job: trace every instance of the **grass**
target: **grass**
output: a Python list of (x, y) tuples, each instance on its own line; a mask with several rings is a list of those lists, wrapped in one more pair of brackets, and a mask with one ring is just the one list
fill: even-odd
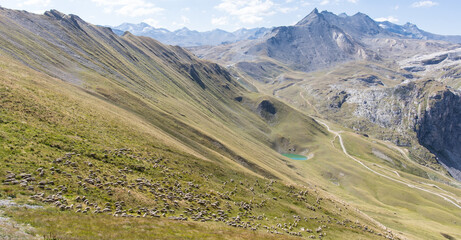
[[(453, 236), (459, 236), (461, 229), (455, 225), (460, 221), (458, 214), (459, 209), (439, 197), (419, 191), (374, 175), (358, 164), (345, 157), (336, 157), (335, 151), (340, 151), (339, 143), (335, 140), (334, 144), (325, 145), (323, 150), (316, 152), (315, 157), (309, 161), (300, 162), (295, 166), (309, 173), (309, 177), (322, 186), (329, 192), (357, 206), (363, 211), (386, 226), (396, 230), (405, 237), (419, 239), (443, 239), (440, 231), (444, 231)], [(420, 171), (425, 171), (429, 174), (434, 174), (432, 170), (419, 166), (407, 160), (393, 149), (384, 147), (378, 141), (374, 141), (355, 134), (343, 133), (343, 138), (349, 153), (362, 161), (368, 166), (375, 170), (397, 179), (403, 180), (415, 185), (441, 193), (445, 192), (421, 183), (433, 184), (438, 186), (442, 186), (453, 196), (458, 199), (461, 194), (459, 189), (397, 170), (401, 177), (397, 176), (394, 172), (397, 168), (392, 165), (388, 166), (388, 162), (372, 154), (372, 149), (379, 149), (394, 161), (400, 161), (409, 168), (414, 168)], [(376, 165), (386, 166), (382, 168)], [(444, 180), (449, 180), (445, 176)]]
[[(32, 224), (41, 235), (59, 238), (142, 238), (141, 232), (162, 238), (289, 238), (288, 232), (299, 232), (302, 228), (315, 229), (325, 225), (326, 239), (377, 239), (377, 233), (386, 234), (380, 223), (394, 231), (401, 231), (404, 237), (442, 239), (440, 232), (460, 238), (460, 231), (454, 222), (460, 222), (458, 210), (443, 200), (374, 175), (343, 154), (336, 139), (314, 120), (279, 100), (257, 93), (249, 93), (232, 80), (215, 64), (196, 59), (179, 48), (161, 45), (153, 40), (129, 35), (112, 40), (113, 35), (98, 28), (82, 24), (82, 34), (76, 34), (52, 20), (46, 20), (50, 28), (57, 28), (64, 36), (40, 39), (24, 26), (2, 15), (0, 42), (4, 48), (0, 61), (0, 165), (0, 181), (6, 180), (7, 170), (16, 173), (15, 179), (20, 180), (19, 173), (30, 173), (38, 180), (23, 188), (18, 185), (0, 185), (1, 198), (11, 197), (14, 201), (44, 205), (43, 210), (5, 209), (10, 216), (19, 222)], [(394, 150), (372, 140), (353, 134), (344, 134), (348, 151), (378, 171), (398, 171), (404, 179), (420, 186), (424, 182), (438, 185), (456, 197), (460, 196), (459, 189), (417, 176), (439, 176), (442, 180), (450, 181), (434, 171), (418, 167)], [(288, 161), (278, 154), (290, 146), (315, 156), (309, 161)], [(257, 107), (262, 100), (269, 100), (277, 108), (277, 115), (271, 121), (258, 116)], [(125, 218), (91, 213), (99, 207), (110, 203), (112, 215), (117, 211), (115, 205), (123, 201), (122, 211), (135, 217)], [(243, 220), (236, 225), (250, 222), (251, 227), (258, 226), (256, 232), (238, 227), (229, 227), (238, 216)], [(137, 218), (145, 213), (144, 208), (165, 213), (162, 218)], [(51, 204), (40, 201), (39, 193), (44, 193), (44, 197), (63, 196)], [(191, 65), (195, 69), (205, 89), (190, 77)], [(75, 213), (78, 203), (90, 208), (90, 214)], [(374, 148), (392, 159), (396, 166), (376, 156)], [(214, 222), (219, 209), (229, 215), (222, 221)], [(171, 221), (167, 217), (180, 217), (181, 213), (189, 219), (185, 222)], [(59, 212), (55, 206), (71, 206), (75, 209)], [(6, 36), (12, 36), (23, 48), (18, 48)], [(76, 201), (77, 196), (84, 196), (89, 202)], [(265, 226), (284, 235), (268, 233)], [(71, 42), (62, 41), (60, 45), (53, 41), (69, 38)], [(72, 50), (73, 55), (63, 50), (62, 45)], [(81, 225), (75, 227), (75, 221), (85, 219)], [(381, 164), (387, 169), (380, 169), (372, 164)], [(38, 186), (41, 181), (47, 182), (43, 189)], [(320, 233), (302, 233), (304, 237)], [(34, 71), (23, 63), (42, 71)], [(39, 167), (44, 169), (44, 175), (40, 175)], [(234, 101), (240, 95), (243, 101)]]
[[(42, 210), (6, 210), (9, 215), (18, 222), (29, 223), (42, 235), (63, 239), (70, 238), (100, 238), (138, 239), (143, 231), (159, 238), (201, 238), (218, 239), (224, 236), (239, 238), (265, 238), (271, 239), (275, 235), (265, 233), (261, 225), (256, 232), (238, 228), (231, 233), (223, 222), (178, 222), (165, 219), (130, 219), (94, 214), (84, 215), (67, 211), (61, 212), (52, 206), (35, 200), (30, 202), (31, 196), (40, 193), (50, 196), (60, 193), (68, 204), (77, 205), (76, 196), (85, 196), (90, 202), (100, 205), (124, 201), (126, 210), (134, 209), (134, 215), (142, 207), (162, 209), (167, 204), (173, 206), (173, 200), (165, 200), (147, 191), (127, 186), (140, 178), (159, 184), (171, 194), (173, 184), (207, 201), (205, 206), (211, 214), (222, 208), (229, 214), (229, 218), (238, 216), (255, 224), (263, 224), (283, 232), (277, 224), (294, 224), (293, 214), (306, 218), (295, 229), (299, 231), (301, 227), (315, 229), (322, 225), (328, 226), (327, 232), (333, 236), (338, 233), (373, 238), (373, 234), (357, 230), (357, 226), (345, 226), (318, 221), (332, 217), (336, 221), (361, 222), (377, 232), (382, 231), (362, 216), (350, 210), (339, 213), (337, 207), (340, 203), (311, 187), (291, 185), (283, 181), (274, 183), (244, 169), (232, 170), (225, 162), (213, 161), (199, 158), (200, 154), (147, 123), (137, 116), (57, 80), (32, 71), (12, 61), (2, 61), (1, 93), (2, 105), (0, 132), (3, 140), (0, 152), (2, 168), (0, 180), (4, 180), (8, 171), (18, 174), (31, 173), (36, 179), (35, 183), (28, 183), (33, 189), (24, 188), (17, 185), (1, 185), (0, 190), (2, 197), (10, 197), (17, 202), (38, 203), (46, 207)], [(119, 180), (128, 181), (126, 186), (117, 185), (109, 188), (86, 183), (86, 187), (78, 182), (84, 179), (95, 179), (97, 175), (103, 185)], [(177, 216), (188, 208), (202, 206), (194, 201), (180, 200), (174, 208), (175, 213), (170, 213), (165, 216)], [(36, 184), (41, 181), (54, 182), (42, 189)], [(240, 204), (251, 204), (254, 208), (250, 211), (241, 209)], [(76, 227), (75, 220), (84, 218), (84, 223)], [(300, 190), (310, 192), (304, 197), (299, 195)], [(219, 201), (219, 209), (208, 205)], [(44, 169), (44, 176), (38, 175), (38, 168)], [(252, 216), (265, 216), (256, 222)], [(181, 228), (183, 233), (173, 235)], [(66, 153), (73, 153), (72, 157), (66, 157)], [(196, 214), (184, 214), (190, 218)], [(197, 187), (190, 188), (189, 182)], [(327, 199), (319, 202), (320, 197)], [(139, 224), (144, 227), (135, 228)]]
[[(204, 223), (188, 221), (184, 222), (165, 219), (145, 219), (141, 218), (129, 219), (119, 219), (112, 216), (92, 215), (79, 215), (67, 212), (60, 212), (54, 209), (35, 211), (29, 211), (21, 209), (13, 209), (9, 214), (15, 217), (19, 221), (36, 226), (40, 227), (37, 235), (61, 240), (70, 239), (88, 239), (220, 239), (224, 238), (229, 239), (276, 239), (280, 237), (261, 231), (256, 232), (234, 228), (217, 223)], [(296, 237), (284, 236), (285, 239), (297, 239)]]

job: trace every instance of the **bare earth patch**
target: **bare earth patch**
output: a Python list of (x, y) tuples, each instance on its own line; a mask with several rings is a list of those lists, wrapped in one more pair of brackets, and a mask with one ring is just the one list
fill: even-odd
[(0, 200), (0, 239), (8, 240), (39, 239), (39, 237), (35, 236), (35, 232), (36, 232), (34, 228), (28, 225), (20, 224), (8, 217), (4, 215), (4, 211), (2, 209), (14, 207), (37, 208), (40, 206), (24, 205), (20, 205), (15, 203), (11, 200), (6, 200), (2, 199), (4, 200)]

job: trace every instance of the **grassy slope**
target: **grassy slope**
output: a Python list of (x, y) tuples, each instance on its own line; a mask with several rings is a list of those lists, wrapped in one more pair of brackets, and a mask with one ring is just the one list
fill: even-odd
[[(233, 81), (229, 81), (220, 67), (215, 64), (199, 61), (179, 48), (162, 45), (152, 39), (134, 36), (129, 34), (120, 38), (108, 30), (92, 26), (78, 19), (74, 22), (67, 20), (58, 21), (47, 17), (21, 13), (26, 18), (32, 18), (36, 26), (29, 26), (4, 17), (1, 29), (4, 33), (1, 39), (3, 48), (26, 63), (51, 75), (55, 75), (67, 81), (77, 78), (86, 90), (116, 105), (133, 112), (208, 158), (226, 162), (231, 167), (243, 163), (246, 167), (254, 166), (251, 170), (263, 175), (275, 175), (290, 182), (292, 173), (287, 166), (279, 166), (280, 158), (271, 151), (272, 142), (277, 136), (272, 135), (270, 126), (252, 112), (232, 99), (246, 92)], [(205, 89), (194, 81), (187, 70), (193, 64)], [(63, 62), (61, 74), (53, 71), (56, 62)], [(38, 38), (36, 32), (44, 24), (52, 30), (43, 31)], [(28, 57), (33, 48), (33, 58)], [(86, 59), (90, 62), (82, 62), (78, 59)], [(272, 172), (273, 168), (279, 168), (278, 172)], [(12, 42), (21, 43), (16, 47)], [(48, 56), (56, 59), (49, 60)]]
[[(363, 211), (386, 226), (396, 230), (411, 239), (444, 239), (440, 233), (446, 233), (459, 239), (461, 231), (459, 224), (460, 219), (460, 209), (438, 197), (406, 186), (375, 175), (360, 165), (348, 158), (337, 156), (334, 152), (341, 152), (337, 139), (316, 152), (315, 157), (312, 161), (300, 161), (295, 164), (296, 168), (303, 169), (318, 184), (330, 192), (349, 202), (356, 204)], [(456, 184), (453, 180), (439, 173), (409, 161), (394, 149), (375, 139), (370, 139), (351, 133), (343, 133), (343, 139), (350, 154), (361, 160), (369, 167), (376, 171), (391, 177), (438, 193), (447, 194), (454, 197), (459, 205), (461, 194), (459, 184), (454, 187), (440, 183)], [(434, 181), (406, 173), (410, 168), (412, 172), (423, 172), (430, 175), (439, 181)], [(392, 163), (373, 154), (373, 149), (378, 150), (393, 161)], [(399, 163), (406, 166), (405, 172), (393, 165)]]
[[(79, 163), (77, 174), (88, 176), (89, 169), (84, 162), (93, 162), (105, 175), (118, 175), (117, 169), (128, 167), (135, 172), (126, 176), (132, 181), (140, 176), (162, 180), (166, 173), (150, 169), (152, 162), (142, 160), (160, 156), (173, 161), (162, 162), (175, 173), (173, 179), (181, 175), (204, 186), (198, 192), (209, 190), (230, 193), (238, 187), (232, 201), (248, 201), (252, 196), (258, 204), (264, 199), (283, 196), (291, 190), (284, 183), (296, 183), (308, 186), (313, 196), (307, 200), (312, 207), (318, 199), (312, 185), (317, 185), (368, 212), (383, 222), (411, 237), (423, 237), (427, 230), (433, 238), (442, 238), (435, 226), (425, 230), (430, 223), (448, 225), (447, 234), (459, 235), (457, 228), (439, 219), (429, 219), (422, 225), (406, 223), (427, 216), (408, 206), (408, 201), (399, 201), (397, 210), (387, 201), (383, 206), (375, 193), (378, 185), (383, 193), (399, 189), (400, 193), (409, 191), (413, 196), (420, 196), (419, 192), (376, 177), (363, 169), (331, 145), (332, 136), (310, 119), (280, 102), (276, 104), (282, 109), (279, 121), (268, 123), (254, 114), (254, 106), (264, 97), (252, 95), (225, 79), (212, 64), (195, 60), (178, 48), (163, 46), (152, 40), (129, 35), (112, 40), (110, 32), (89, 26), (83, 25), (84, 33), (79, 37), (68, 33), (73, 40), (72, 51), (99, 67), (85, 65), (47, 39), (39, 40), (30, 32), (2, 17), (3, 36), (14, 36), (26, 49), (8, 45), (9, 41), (2, 38), (2, 47), (9, 46), (9, 52), (35, 68), (73, 83), (79, 87), (74, 87), (29, 70), (7, 58), (3, 59), (2, 79), (5, 110), (2, 137), (10, 142), (3, 143), (2, 161), (6, 161), (5, 168), (20, 172), (34, 172), (37, 167), (58, 167), (72, 173), (72, 168), (60, 165), (54, 165), (50, 162), (68, 152), (77, 152), (82, 155), (71, 160)], [(127, 189), (113, 189), (118, 197), (114, 199), (104, 191), (95, 189), (86, 194), (75, 182), (58, 175), (55, 180), (69, 185), (69, 199), (84, 193), (99, 203), (124, 200), (134, 207), (141, 205), (156, 206), (149, 194), (127, 194)], [(254, 211), (256, 215), (264, 213), (271, 216), (262, 225), (273, 226), (277, 223), (289, 222), (293, 213), (309, 216), (327, 216), (326, 212), (313, 212), (291, 200), (271, 200), (270, 205)], [(310, 161), (289, 161), (270, 148), (272, 144), (282, 133), (305, 147), (316, 156)], [(416, 197), (413, 203), (421, 205), (420, 210), (439, 209), (452, 217), (459, 212), (447, 203), (428, 197), (429, 201)], [(360, 223), (376, 225), (368, 220), (342, 207), (340, 214), (337, 204), (322, 200), (324, 210), (344, 218), (359, 219)], [(262, 187), (256, 187), (257, 174), (281, 178), (284, 182), (278, 183), (273, 191), (266, 191), (269, 183), (266, 179)], [(106, 149), (117, 149), (129, 147), (142, 157), (112, 156), (104, 157)], [(337, 226), (328, 231), (328, 237), (358, 237), (356, 229), (344, 229)], [(2, 186), (2, 193), (22, 199), (31, 193), (20, 188)], [(190, 78), (187, 68), (193, 63), (207, 89), (203, 89)], [(12, 214), (16, 217), (39, 225), (41, 214)], [(389, 208), (402, 214), (408, 221), (403, 224), (391, 224), (395, 217)], [(233, 97), (242, 95), (254, 100), (251, 106), (234, 102)], [(348, 171), (348, 176), (340, 185), (334, 184), (341, 171)], [(51, 232), (53, 225), (40, 226), (41, 233)], [(304, 223), (311, 229), (319, 226), (317, 220)], [(26, 50), (32, 50), (41, 56), (30, 58)], [(48, 67), (56, 65), (65, 73), (54, 72)], [(389, 195), (392, 201), (400, 200), (401, 194)], [(224, 181), (228, 182), (233, 178), (236, 183), (223, 186)], [(249, 189), (252, 184), (257, 192), (254, 196)], [(57, 23), (53, 20), (46, 20), (52, 27)], [(212, 173), (211, 179), (204, 177), (203, 173)], [(56, 217), (62, 214), (55, 210), (50, 210)], [(231, 212), (235, 217), (238, 211), (236, 207)], [(244, 185), (235, 184), (245, 179)], [(317, 189), (318, 195), (326, 194)], [(363, 235), (372, 239), (375, 235)], [(65, 236), (63, 229), (59, 236)], [(368, 160), (377, 158), (370, 155)], [(360, 200), (364, 196), (367, 201)]]
[[(331, 200), (313, 187), (288, 186), (284, 183), (272, 183), (268, 180), (253, 176), (244, 170), (232, 171), (222, 163), (205, 161), (164, 144), (176, 145), (175, 140), (167, 137), (160, 130), (150, 127), (149, 123), (130, 113), (58, 80), (30, 70), (12, 60), (1, 57), (1, 132), (2, 146), (0, 154), (3, 181), (7, 171), (33, 174), (37, 181), (29, 183), (33, 188), (28, 190), (17, 185), (1, 185), (1, 197), (12, 197), (18, 202), (28, 202), (31, 195), (42, 192), (47, 196), (61, 192), (69, 204), (80, 204), (74, 200), (77, 195), (87, 197), (91, 202), (102, 206), (107, 202), (113, 207), (115, 202), (124, 201), (126, 205), (125, 210), (133, 208), (135, 213), (141, 207), (161, 209), (166, 203), (173, 206), (173, 201), (157, 197), (144, 190), (122, 186), (109, 187), (112, 194), (106, 189), (86, 183), (87, 189), (78, 183), (78, 176), (85, 178), (95, 178), (91, 173), (97, 175), (104, 184), (122, 179), (130, 183), (139, 178), (145, 181), (158, 182), (162, 188), (181, 185), (181, 189), (209, 202), (203, 205), (178, 198), (178, 206), (170, 208), (176, 212), (166, 214), (177, 216), (187, 208), (203, 207), (214, 214), (218, 209), (209, 204), (216, 201), (231, 217), (239, 216), (247, 221), (275, 227), (277, 223), (293, 223), (295, 214), (309, 219), (298, 222), (297, 232), (302, 227), (314, 229), (325, 224), (329, 238), (341, 236), (372, 238), (376, 236), (361, 229), (365, 224), (375, 231), (380, 231), (373, 222), (352, 210), (337, 210), (341, 203)], [(45, 210), (20, 210), (6, 212), (19, 221), (29, 223), (38, 229), (36, 234), (55, 236), (61, 239), (76, 237), (86, 239), (97, 237), (105, 239), (122, 238), (138, 238), (141, 230), (160, 238), (168, 238), (182, 226), (184, 231), (175, 237), (220, 238), (231, 230), (222, 223), (211, 223), (206, 225), (197, 223), (178, 223), (162, 218), (138, 219), (131, 221), (104, 215), (83, 215), (60, 211), (45, 204)], [(261, 230), (262, 226), (254, 233), (239, 228), (228, 237), (239, 238), (274, 238)], [(54, 160), (69, 152), (77, 154), (65, 160), (75, 163), (75, 167)], [(74, 223), (75, 219), (84, 217), (86, 223), (76, 228)], [(53, 182), (41, 190), (37, 185), (38, 181)], [(246, 211), (234, 204), (250, 204), (252, 210)], [(41, 177), (37, 172), (37, 168), (43, 168), (46, 173)], [(297, 194), (302, 190), (308, 190), (308, 194), (302, 197)], [(251, 220), (250, 216), (263, 216), (262, 220)], [(350, 219), (346, 226), (335, 224)], [(304, 206), (314, 206), (315, 212)], [(188, 182), (192, 183), (198, 187), (189, 187)], [(190, 218), (195, 214), (183, 214)], [(325, 222), (331, 216), (332, 223)], [(132, 226), (142, 224), (138, 229)], [(163, 193), (174, 194), (168, 190)]]
[[(405, 237), (421, 239), (443, 239), (442, 233), (459, 238), (461, 229), (458, 225), (460, 221), (458, 208), (439, 197), (378, 177), (351, 160), (336, 154), (341, 154), (339, 143), (334, 141), (336, 151), (330, 148), (331, 144), (323, 141), (312, 151), (315, 157), (310, 161), (293, 163), (294, 168), (298, 169), (302, 175), (340, 197), (356, 204), (361, 209), (385, 225), (402, 232)], [(404, 180), (411, 184), (443, 194), (448, 194), (454, 197), (459, 204), (461, 200), (460, 184), (445, 174), (420, 165), (392, 147), (392, 143), (384, 142), (353, 134), (345, 134), (343, 137), (349, 153), (365, 162), (368, 166), (377, 171), (400, 180)], [(309, 95), (309, 91), (322, 91), (329, 84), (334, 84), (337, 78), (351, 75), (348, 65), (343, 68), (309, 74), (293, 72), (284, 74), (286, 81), (270, 85), (261, 84), (256, 81), (251, 81), (260, 91), (271, 95), (273, 94), (290, 105), (295, 106), (302, 111), (318, 117), (323, 115), (315, 108), (322, 104), (317, 103), (315, 98)], [(352, 75), (369, 75), (370, 69), (359, 64), (359, 70)], [(396, 80), (383, 79), (387, 85), (395, 84)], [(376, 151), (385, 155), (386, 160), (377, 156)], [(304, 89), (304, 84), (308, 84), (310, 89)], [(345, 128), (340, 129), (347, 132), (352, 130)], [(337, 115), (338, 119), (344, 119), (344, 116)], [(303, 93), (303, 98), (299, 93)], [(408, 156), (408, 151), (404, 150)], [(292, 86), (287, 88), (283, 86)]]

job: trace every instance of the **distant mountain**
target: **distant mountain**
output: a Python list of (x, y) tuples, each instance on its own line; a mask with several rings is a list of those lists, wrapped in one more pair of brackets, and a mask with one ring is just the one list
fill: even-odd
[(330, 22), (326, 14), (320, 13), (316, 9), (303, 19), (293, 26), (275, 28), (271, 35), (267, 35), (262, 43), (257, 44), (249, 49), (249, 53), (264, 54), (283, 63), (291, 65), (295, 69), (305, 71), (310, 71), (340, 62), (359, 58), (364, 59), (371, 57), (361, 45), (347, 33), (342, 29)]
[[(284, 26), (273, 28), (271, 32), (265, 35), (259, 34), (260, 38), (253, 41), (237, 42), (229, 46), (201, 47), (190, 48), (197, 56), (229, 65), (236, 64), (249, 74), (264, 82), (264, 78), (272, 79), (275, 74), (282, 72), (285, 67), (306, 72), (314, 71), (345, 62), (356, 60), (378, 59), (382, 57), (391, 58), (403, 58), (418, 53), (427, 53), (432, 50), (441, 50), (442, 45), (447, 44), (442, 42), (430, 45), (422, 45), (412, 40), (428, 40), (445, 41), (453, 43), (461, 42), (461, 36), (445, 36), (433, 34), (418, 29), (415, 25), (407, 24), (402, 26), (386, 22), (376, 22), (367, 15), (360, 12), (352, 16), (343, 13), (339, 15), (326, 11), (320, 12), (315, 8), (313, 11), (293, 26)], [(273, 74), (266, 75), (254, 72), (259, 71), (261, 64), (265, 65), (265, 69), (270, 68)], [(394, 44), (397, 40), (400, 44)], [(278, 63), (273, 63), (274, 59)]]
[[(192, 30), (185, 27), (174, 31), (170, 31), (164, 28), (156, 28), (143, 22), (138, 24), (124, 23), (118, 26), (111, 27), (114, 33), (121, 36), (127, 31), (137, 36), (144, 36), (153, 38), (165, 44), (183, 46), (181, 47), (214, 46), (232, 43), (244, 40), (252, 40), (261, 38), (276, 28), (257, 28), (249, 29), (243, 28), (233, 32), (229, 32), (219, 29), (203, 32)], [(461, 43), (461, 36), (447, 36), (430, 33), (420, 29), (414, 24), (408, 23), (401, 25), (395, 24), (387, 21), (381, 22), (375, 21), (365, 14), (360, 13), (350, 16), (344, 13), (337, 15), (331, 12), (323, 11), (320, 14), (316, 8), (312, 13), (321, 15), (323, 19), (331, 25), (338, 27), (353, 37), (392, 36), (414, 39), (447, 41), (453, 43)], [(295, 25), (306, 25), (311, 17), (311, 13)]]
[[(263, 64), (266, 73), (268, 69), (275, 74), (280, 73), (283, 67), (287, 67), (306, 72), (313, 71), (331, 66), (338, 63), (360, 59), (368, 59), (376, 57), (374, 53), (366, 50), (363, 45), (354, 36), (362, 32), (360, 22), (366, 22), (369, 34), (377, 34), (382, 29), (376, 24), (372, 24), (373, 20), (369, 19), (363, 15), (359, 15), (345, 18), (356, 24), (340, 24), (339, 17), (327, 12), (320, 13), (316, 8), (311, 13), (296, 24), (292, 26), (275, 27), (271, 32), (256, 40), (235, 43), (230, 46), (218, 46), (208, 50), (207, 47), (193, 49), (196, 55), (212, 60), (219, 61), (224, 64), (228, 64), (237, 63), (239, 67), (247, 73), (262, 81), (267, 77), (272, 80), (272, 74), (268, 75), (259, 72)], [(341, 28), (342, 25), (347, 25), (347, 30)], [(277, 62), (273, 64), (273, 59)]]
[(243, 28), (233, 32), (228, 32), (220, 29), (216, 29), (211, 31), (202, 32), (191, 30), (185, 27), (172, 32), (166, 29), (153, 27), (146, 23), (133, 24), (129, 23), (124, 23), (115, 27), (111, 27), (115, 33), (121, 36), (126, 30), (137, 36), (145, 36), (153, 38), (165, 44), (182, 46), (184, 47), (209, 45), (213, 46), (227, 43), (231, 43), (243, 40), (254, 39), (260, 38), (270, 31), (270, 28), (261, 28), (247, 29)]
[(381, 28), (393, 33), (399, 34), (406, 37), (414, 39), (431, 40), (438, 40), (450, 42), (455, 43), (461, 43), (461, 36), (451, 35), (452, 36), (439, 35), (427, 32), (418, 28), (415, 24), (407, 23), (403, 25), (399, 25), (386, 21), (382, 22), (378, 22)]
[[(352, 36), (356, 37), (369, 36), (375, 36), (379, 34), (385, 34), (386, 31), (381, 28), (378, 23), (377, 23), (367, 15), (362, 13), (358, 13), (352, 16), (349, 16), (345, 14), (337, 15), (333, 13), (327, 11), (323, 11), (319, 14), (317, 10), (317, 14), (321, 15), (328, 23), (335, 26), (340, 28)], [(297, 25), (299, 25), (309, 17), (309, 14), (307, 17), (300, 21)], [(314, 9), (314, 14), (316, 11)]]

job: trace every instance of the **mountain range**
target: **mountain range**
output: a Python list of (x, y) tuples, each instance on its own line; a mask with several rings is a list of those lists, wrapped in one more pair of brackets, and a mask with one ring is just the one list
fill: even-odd
[[(178, 45), (184, 47), (192, 47), (208, 45), (216, 46), (217, 45), (233, 43), (238, 41), (256, 39), (261, 38), (265, 35), (271, 32), (273, 28), (259, 28), (247, 29), (243, 28), (232, 32), (225, 31), (220, 29), (215, 29), (211, 31), (202, 32), (191, 30), (185, 27), (174, 31), (170, 31), (164, 28), (155, 28), (143, 22), (138, 24), (128, 23), (124, 23), (118, 26), (109, 26), (116, 34), (121, 35), (128, 31), (135, 35), (151, 37), (165, 44), (174, 45)], [(416, 25), (409, 23), (402, 25), (395, 24), (388, 21), (379, 22), (373, 20), (363, 13), (358, 13), (352, 17), (344, 13), (337, 15), (327, 11), (323, 11), (322, 16), (326, 17), (329, 21), (339, 25), (346, 30), (350, 30), (354, 28), (355, 34), (394, 33), (402, 37), (413, 39), (432, 40), (437, 40), (446, 41), (454, 43), (461, 43), (461, 36), (446, 36), (429, 33), (418, 28)], [(355, 28), (360, 24), (362, 28)]]
[[(294, 25), (225, 34), (218, 30), (206, 41), (198, 33), (183, 29), (184, 36), (194, 36), (177, 45), (196, 47), (170, 46), (150, 37), (136, 35), (129, 31), (118, 32), (108, 27), (96, 26), (74, 15), (51, 10), (41, 15), (0, 7), (0, 213), (0, 236), (10, 239), (344, 239), (461, 239), (460, 127), (461, 45), (451, 42), (427, 39), (391, 31), (362, 13), (351, 16), (314, 11)], [(150, 27), (140, 24), (140, 31)]]
[(215, 29), (211, 31), (201, 32), (190, 30), (186, 27), (173, 31), (162, 28), (155, 28), (145, 23), (134, 24), (128, 23), (125, 23), (111, 28), (117, 35), (122, 35), (127, 31), (138, 36), (144, 36), (153, 38), (165, 44), (174, 45), (178, 45), (184, 47), (192, 46), (215, 45), (230, 43), (245, 40), (259, 38), (272, 30), (268, 28), (240, 29), (233, 32), (229, 32), (219, 29)]

